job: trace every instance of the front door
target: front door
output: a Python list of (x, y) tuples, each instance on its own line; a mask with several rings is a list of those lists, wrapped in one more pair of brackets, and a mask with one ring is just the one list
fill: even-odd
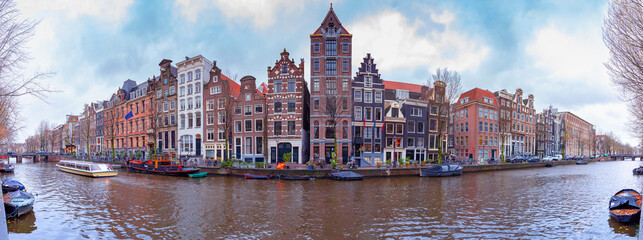
[[(289, 153), (291, 153), (292, 149), (292, 145), (289, 143), (279, 143), (278, 146), (278, 153), (277, 157), (278, 159), (278, 163), (283, 162), (284, 162), (283, 158), (284, 154)], [(292, 160), (292, 155), (291, 157), (291, 162)]]
[(332, 155), (334, 152), (335, 151), (334, 146), (326, 146), (325, 149), (325, 155), (326, 163), (329, 164), (332, 160)]
[(348, 162), (348, 146), (342, 146), (342, 156), (343, 164), (347, 164)]

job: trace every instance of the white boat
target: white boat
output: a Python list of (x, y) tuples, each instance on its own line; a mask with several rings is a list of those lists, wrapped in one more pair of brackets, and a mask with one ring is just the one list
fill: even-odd
[(80, 161), (70, 160), (61, 160), (56, 166), (62, 171), (74, 174), (91, 177), (109, 177), (116, 176), (119, 172), (114, 170), (109, 164)]

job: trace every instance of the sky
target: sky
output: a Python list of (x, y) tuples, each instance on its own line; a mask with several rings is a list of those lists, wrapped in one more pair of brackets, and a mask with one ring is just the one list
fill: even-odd
[[(513, 93), (518, 88), (535, 96), (535, 105), (538, 112), (551, 105), (561, 111), (569, 111), (594, 124), (599, 134), (612, 131), (624, 142), (634, 145), (639, 143), (628, 131), (628, 117), (626, 104), (619, 100), (617, 88), (610, 82), (604, 63), (609, 59), (609, 52), (602, 40), (602, 23), (607, 10), (607, 1), (582, 1), (403, 1), (385, 0), (351, 1), (332, 1), (334, 10), (342, 24), (353, 36), (352, 72), (356, 72), (362, 58), (371, 52), (383, 79), (424, 85), (437, 68), (448, 68), (461, 74), (464, 91), (477, 87), (493, 92), (503, 89)], [(318, 28), (330, 7), (331, 0), (235, 0), (102, 1), (68, 0), (21, 0), (16, 3), (23, 17), (41, 21), (27, 46), (32, 59), (26, 71), (55, 73), (43, 81), (58, 92), (50, 94), (45, 101), (25, 96), (21, 113), (25, 127), (18, 137), (18, 142), (33, 134), (38, 124), (43, 120), (58, 124), (64, 122), (66, 114), (80, 114), (84, 104), (107, 99), (129, 78), (140, 83), (159, 73), (158, 63), (165, 58), (179, 62), (187, 56), (201, 55), (216, 63), (226, 74), (240, 77), (254, 75), (259, 83), (267, 80), (267, 66), (273, 66), (285, 47), (295, 61), (305, 58), (307, 81), (310, 74), (310, 35)]]

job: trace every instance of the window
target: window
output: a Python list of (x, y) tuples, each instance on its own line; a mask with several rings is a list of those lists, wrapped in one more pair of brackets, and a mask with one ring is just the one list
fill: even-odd
[(407, 138), (407, 147), (414, 147), (414, 141), (415, 139), (411, 137), (409, 138)]
[(296, 104), (296, 99), (288, 99), (287, 111), (290, 113), (295, 112), (296, 106), (295, 108)]
[(185, 74), (182, 74), (180, 75), (181, 81), (179, 82), (184, 83), (185, 83)]
[(192, 85), (188, 85), (187, 88), (187, 95), (189, 95), (193, 94), (193, 87)]
[(209, 110), (213, 110), (214, 108), (214, 100), (212, 99), (207, 101), (206, 109)]
[(261, 119), (255, 119), (255, 130), (256, 132), (260, 132), (263, 131), (263, 120)]
[(189, 107), (186, 109), (192, 109), (194, 104), (193, 105), (193, 100), (192, 98), (188, 98), (188, 103), (187, 107)]
[(283, 64), (282, 66), (282, 70), (281, 73), (283, 74), (287, 74), (288, 72), (288, 68), (287, 64)]
[(408, 99), (409, 97), (409, 91), (407, 90), (398, 90), (400, 89), (396, 90), (396, 98), (401, 99)]
[(346, 41), (345, 40), (342, 44), (342, 51), (344, 52), (348, 52), (349, 50), (349, 43)]
[(367, 88), (372, 88), (372, 82), (373, 84), (372, 77), (368, 76), (365, 76), (364, 79), (364, 87)]
[(326, 59), (326, 63), (325, 67), (326, 71), (326, 75), (327, 75), (331, 76), (336, 75), (336, 59)]
[(314, 79), (313, 82), (313, 91), (319, 91), (320, 86), (319, 79)]
[(478, 110), (479, 114), (479, 118), (483, 118), (484, 111), (483, 110), (480, 106)]
[(258, 104), (256, 105), (255, 106), (255, 113), (262, 113), (263, 111), (263, 106), (262, 104)]
[(314, 98), (313, 103), (313, 109), (317, 110), (318, 108), (319, 110), (319, 98)]
[(372, 108), (368, 107), (366, 107), (365, 109), (364, 107), (365, 115), (365, 120), (368, 121), (372, 121)]
[(181, 99), (183, 100), (180, 100), (180, 110), (185, 110), (185, 105), (186, 107), (185, 103), (185, 99)]
[(386, 133), (389, 134), (393, 134), (394, 130), (394, 127), (392, 123), (388, 123), (387, 125), (386, 123)]
[(396, 134), (403, 134), (404, 125), (400, 123), (398, 124), (396, 124)]
[(414, 133), (415, 131), (415, 121), (408, 121), (407, 124), (407, 131), (410, 133)]
[(252, 124), (252, 120), (245, 120), (245, 132), (251, 132), (253, 131)]
[(483, 124), (480, 120), (479, 125), (479, 131), (482, 132), (483, 130)]
[(315, 41), (314, 44), (314, 52), (316, 53), (320, 51), (320, 43), (317, 41)]
[(176, 104), (175, 100), (171, 100), (170, 103), (170, 110), (174, 110), (176, 108)]
[(245, 116), (249, 116), (252, 115), (252, 106), (250, 105), (248, 106), (244, 106), (244, 114)]
[(288, 79), (287, 86), (287, 91), (290, 92), (295, 92), (296, 90), (296, 84), (295, 79)]
[(188, 72), (188, 82), (193, 80), (193, 73), (192, 72)]
[(343, 79), (342, 84), (342, 91), (346, 91), (344, 92), (348, 91), (348, 84), (349, 80), (347, 79)]
[(170, 114), (170, 123), (171, 125), (175, 125), (176, 123), (176, 119), (175, 114)]
[(378, 103), (382, 103), (382, 93), (383, 92), (377, 91), (375, 93), (375, 102)]
[(197, 108), (201, 108), (202, 100), (201, 102), (201, 97), (199, 96), (198, 95), (195, 99), (195, 107)]
[(162, 96), (162, 91), (157, 91), (157, 98), (161, 98)]
[(314, 139), (319, 139), (319, 122), (315, 121), (314, 126), (314, 131), (313, 136), (314, 134)]
[(218, 100), (218, 109), (224, 109), (225, 99), (223, 98), (219, 99)]
[(207, 132), (206, 136), (208, 141), (214, 140), (214, 130), (212, 129), (208, 129)]
[(166, 112), (169, 110), (169, 106), (167, 101), (164, 101), (163, 104), (163, 111)]
[(355, 90), (354, 95), (354, 101), (357, 102), (361, 102), (361, 92), (362, 94), (361, 90)]
[(256, 137), (256, 145), (255, 143), (256, 149), (256, 154), (263, 154), (263, 137)]
[(288, 121), (287, 131), (287, 135), (295, 135), (295, 121)]
[(358, 121), (362, 120), (362, 108), (360, 107), (355, 107), (354, 112), (355, 112), (354, 115), (355, 120)]
[(417, 138), (417, 145), (415, 145), (419, 148), (425, 147), (424, 146), (424, 138), (420, 137), (421, 138)]
[(194, 78), (198, 80), (199, 79), (201, 79), (201, 70), (199, 69), (198, 68), (195, 72), (196, 77)]
[(274, 135), (276, 136), (280, 136), (281, 134), (281, 130), (282, 124), (281, 126), (281, 121), (275, 121), (274, 124)]
[(198, 112), (194, 115), (196, 115), (195, 122), (196, 120), (195, 125), (195, 127), (199, 128), (199, 126), (200, 128), (202, 124), (201, 117), (201, 113)]
[(367, 103), (372, 103), (372, 92), (370, 91), (364, 91), (364, 102)]
[(418, 121), (417, 124), (417, 133), (424, 133), (424, 122)]
[(185, 87), (181, 86), (183, 87), (180, 87), (180, 96), (184, 96), (185, 94)]
[(488, 124), (486, 121), (484, 124), (484, 130), (485, 132), (489, 132), (489, 129)]
[(195, 84), (195, 93), (200, 93), (201, 92), (201, 88), (200, 84)]
[(348, 69), (349, 65), (349, 63), (348, 59), (343, 59), (342, 64), (342, 69), (345, 73), (346, 72), (350, 69)]
[(315, 72), (321, 71), (320, 70), (320, 64), (319, 59), (314, 59), (313, 62), (313, 67)]
[(435, 119), (430, 119), (429, 126), (429, 130), (432, 131), (437, 131), (437, 120)]
[(397, 117), (395, 118), (399, 117), (399, 109), (397, 108), (391, 108), (391, 116), (393, 117)]
[(281, 93), (282, 91), (282, 81), (280, 80), (274, 80), (274, 93)]
[(337, 45), (335, 40), (326, 40), (326, 56), (335, 56), (337, 55), (336, 52)]
[(274, 112), (277, 113), (281, 113), (282, 111), (282, 104), (281, 100), (275, 100), (274, 103)]
[(378, 121), (382, 121), (382, 108), (375, 108), (375, 120)]
[(242, 132), (242, 128), (241, 123), (242, 125), (241, 121), (235, 121), (234, 124), (235, 133), (239, 133)]
[(236, 106), (238, 107), (235, 107), (234, 114), (237, 115), (241, 115), (242, 113), (241, 107), (240, 106)]
[(416, 116), (421, 117), (422, 115), (421, 109), (419, 108), (412, 108), (411, 111), (411, 116)]
[(245, 140), (245, 148), (244, 150), (245, 154), (252, 154), (252, 137), (246, 137)]
[(226, 112), (222, 111), (221, 110), (218, 114), (218, 124), (225, 124), (225, 122)]
[(251, 99), (251, 94), (247, 93), (246, 95), (245, 93), (245, 99), (246, 101), (250, 101)]
[[(180, 115), (180, 128), (183, 129), (185, 128), (185, 115)], [(160, 125), (160, 120), (159, 123)]]
[(438, 113), (438, 107), (436, 106), (431, 106), (430, 110), (430, 114), (433, 115), (437, 115)]
[(188, 128), (192, 128), (194, 124), (193, 120), (193, 116), (190, 112), (190, 114), (188, 114), (188, 118), (187, 122)]

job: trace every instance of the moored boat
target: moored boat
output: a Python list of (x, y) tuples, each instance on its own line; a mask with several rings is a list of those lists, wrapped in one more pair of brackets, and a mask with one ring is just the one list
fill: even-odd
[(246, 179), (270, 179), (274, 176), (272, 175), (258, 175), (246, 173), (244, 173), (245, 180)]
[(35, 201), (34, 195), (23, 190), (15, 190), (17, 191), (12, 191), (4, 194), (3, 198), (5, 210), (6, 217), (18, 217), (25, 214), (29, 212), (33, 209), (33, 205)]
[(80, 161), (72, 160), (62, 160), (55, 165), (62, 171), (73, 174), (90, 177), (110, 177), (118, 175), (118, 171), (112, 169), (109, 164)]
[(364, 176), (351, 171), (342, 171), (338, 172), (335, 172), (329, 173), (329, 175), (332, 179), (337, 180), (345, 180), (349, 181), (354, 180), (363, 180)]
[(0, 172), (13, 172), (14, 170), (14, 165), (9, 163), (8, 162), (8, 161), (3, 160), (1, 161), (0, 162)]
[(422, 168), (418, 171), (420, 171), (420, 176), (423, 177), (434, 177), (453, 176), (457, 176), (462, 174), (463, 167), (459, 165), (451, 164), (439, 164), (441, 165), (437, 165), (427, 168)]
[(616, 220), (623, 223), (627, 223), (632, 222), (639, 221), (640, 217), (641, 207), (641, 195), (636, 191), (632, 189), (623, 189), (618, 192), (613, 196), (611, 198), (609, 204), (610, 216)]
[(2, 192), (4, 193), (13, 192), (11, 191), (25, 190), (25, 189), (24, 185), (20, 182), (16, 180), (10, 179), (6, 179), (2, 181)]
[(643, 166), (640, 166), (640, 167), (633, 169), (633, 174), (636, 175), (643, 175)]
[(552, 163), (549, 163), (545, 164), (545, 167), (552, 167), (556, 166)]
[(196, 173), (189, 174), (187, 175), (191, 178), (202, 178), (207, 176), (207, 172), (198, 172)]
[(581, 160), (575, 162), (577, 163), (575, 164), (580, 165), (584, 165), (588, 164), (588, 162)]
[(192, 174), (197, 172), (201, 169), (193, 167), (186, 167), (182, 165), (176, 164), (171, 161), (169, 155), (152, 155), (149, 160), (145, 161), (138, 160), (134, 161), (130, 160), (127, 161), (127, 165), (130, 170), (138, 171), (147, 173), (168, 175), (183, 176), (188, 176), (188, 174)]
[(306, 175), (307, 176), (294, 176), (281, 174), (277, 177), (281, 180), (310, 180), (310, 177)]

